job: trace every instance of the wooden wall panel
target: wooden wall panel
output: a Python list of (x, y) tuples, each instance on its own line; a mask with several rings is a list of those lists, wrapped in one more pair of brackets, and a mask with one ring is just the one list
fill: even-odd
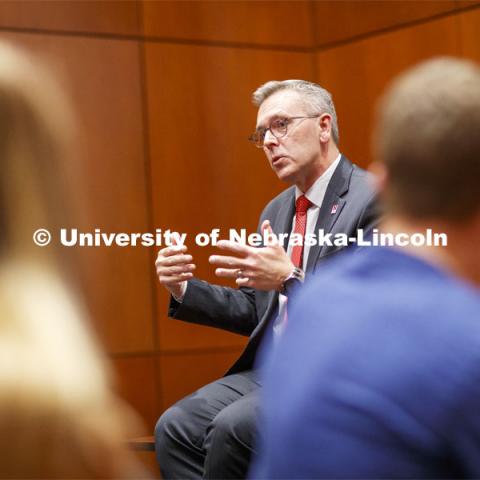
[(136, 451), (134, 453), (140, 462), (141, 462), (148, 473), (147, 479), (151, 480), (156, 479), (162, 479), (158, 463), (156, 459), (155, 452), (151, 451)]
[[(152, 181), (155, 226), (159, 228), (175, 230), (189, 234), (187, 242), (197, 264), (199, 277), (220, 283), (207, 260), (214, 249), (195, 247), (194, 235), (219, 227), (225, 236), (229, 228), (255, 230), (260, 213), (267, 202), (285, 187), (272, 172), (262, 152), (246, 140), (256, 124), (256, 109), (250, 102), (251, 92), (262, 83), (273, 78), (312, 78), (311, 62), (308, 54), (255, 50), (156, 44), (148, 42), (146, 51)], [(166, 320), (167, 297), (165, 290), (159, 286), (160, 346), (162, 350), (244, 344), (244, 339), (214, 329), (196, 328), (182, 322)]]
[(457, 0), (457, 4), (459, 8), (469, 8), (477, 6), (480, 6), (480, 0)]
[(313, 1), (314, 9), (315, 38), (316, 46), (344, 40), (380, 30), (397, 26), (413, 21), (430, 17), (434, 15), (454, 10), (458, 6), (454, 0), (417, 1), (405, 0), (395, 1), (385, 0), (350, 0), (346, 1)]
[(117, 377), (118, 392), (132, 407), (141, 417), (145, 425), (145, 430), (138, 432), (138, 436), (150, 434), (152, 431), (158, 418), (160, 405), (157, 388), (158, 380), (156, 370), (156, 359), (152, 356), (131, 356), (127, 357), (118, 357), (112, 359)]
[(370, 146), (373, 109), (376, 101), (387, 84), (393, 77), (408, 67), (424, 59), (437, 55), (456, 55), (459, 51), (457, 31), (458, 27), (456, 15), (443, 19), (385, 34), (324, 51), (317, 54), (317, 69), (319, 73), (318, 80), (326, 88), (333, 93), (339, 120), (341, 150), (353, 161), (362, 166), (366, 166), (371, 161)]
[[(34, 34), (3, 34), (0, 38), (33, 51), (48, 55), (53, 64), (60, 65), (67, 89), (73, 100), (79, 131), (76, 146), (76, 163), (67, 166), (70, 176), (68, 188), (77, 211), (70, 225), (88, 233), (99, 227), (103, 232), (148, 232), (148, 211), (145, 176), (139, 57), (139, 45), (134, 42), (65, 37)], [(94, 248), (78, 248), (81, 269), (80, 274), (87, 293), (87, 300), (96, 326), (110, 352), (146, 350), (153, 346), (152, 320), (151, 259), (147, 248), (98, 247)]]
[[(232, 347), (245, 345), (248, 339), (247, 337), (209, 327), (202, 326), (168, 318), (166, 316), (166, 308), (167, 294), (162, 290), (158, 292), (160, 308), (159, 319), (159, 338), (161, 351), (166, 352), (179, 352), (183, 350), (199, 349), (222, 346), (223, 347), (227, 346)], [(218, 284), (222, 284), (220, 280), (214, 281)]]
[(139, 27), (138, 4), (135, 0), (91, 0), (87, 1), (29, 0), (3, 0), (0, 4), (0, 27), (83, 32), (121, 34), (131, 35), (140, 33)]
[[(98, 227), (107, 232), (143, 232), (149, 229), (149, 209), (153, 209), (154, 227), (186, 232), (199, 269), (198, 276), (219, 283), (206, 259), (215, 249), (195, 247), (193, 235), (219, 226), (225, 236), (228, 228), (255, 230), (258, 217), (266, 202), (285, 187), (273, 175), (262, 152), (245, 141), (255, 124), (256, 108), (249, 103), (252, 90), (269, 79), (304, 78), (319, 81), (334, 94), (340, 120), (341, 148), (352, 160), (364, 166), (370, 161), (371, 116), (375, 100), (392, 77), (417, 61), (438, 54), (460, 54), (480, 60), (478, 34), (480, 22), (478, 9), (429, 22), (426, 17), (472, 6), (474, 2), (458, 1), (406, 2), (272, 2), (243, 2), (209, 1), (196, 2), (106, 1), (84, 2), (0, 2), (0, 28), (84, 32), (88, 36), (2, 33), (0, 38), (50, 56), (59, 69), (72, 96), (79, 124), (75, 162), (65, 166), (69, 174), (67, 184), (77, 211), (70, 224), (88, 232)], [(247, 338), (166, 318), (167, 296), (152, 274), (152, 249), (118, 248), (78, 249), (80, 272), (94, 322), (110, 353), (145, 352), (141, 355), (115, 355), (113, 362), (118, 375), (120, 393), (142, 416), (150, 432), (162, 410), (197, 388), (221, 376), (238, 356)], [(315, 26), (317, 44), (327, 44), (418, 20), (426, 23), (310, 54), (281, 51), (281, 47), (312, 47)], [(137, 36), (142, 19), (147, 37), (176, 39), (177, 44), (93, 38), (105, 34)], [(193, 45), (198, 42), (250, 44), (253, 48)], [(144, 125), (142, 114), (142, 87), (148, 95), (148, 125)], [(140, 48), (145, 48), (146, 86), (142, 85)], [(145, 146), (149, 149), (151, 166), (145, 170)], [(156, 294), (158, 319), (154, 319), (152, 293)], [(153, 190), (152, 205), (148, 204), (148, 188)], [(257, 48), (262, 45), (276, 46), (269, 51)], [(147, 132), (150, 145), (143, 145)], [(147, 176), (151, 168), (151, 186)]]
[(310, 2), (302, 0), (290, 1), (208, 1), (204, 0), (196, 1), (153, 1), (145, 0), (143, 4), (144, 33), (148, 36), (179, 39), (233, 42), (249, 44), (263, 44), (283, 46), (312, 46), (312, 35), (310, 18), (311, 12)]
[(459, 15), (461, 38), (461, 54), (467, 58), (480, 62), (480, 8), (476, 9)]
[(162, 396), (162, 411), (180, 399), (206, 384), (221, 377), (233, 363), (239, 355), (241, 351), (240, 349), (232, 349), (234, 350), (223, 352), (208, 352), (192, 354), (185, 353), (180, 355), (172, 354), (162, 354), (159, 358), (160, 373)]

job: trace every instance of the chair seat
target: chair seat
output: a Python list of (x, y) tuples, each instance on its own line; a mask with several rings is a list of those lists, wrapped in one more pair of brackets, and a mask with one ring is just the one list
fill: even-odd
[(128, 444), (131, 449), (137, 451), (154, 451), (155, 447), (154, 436), (142, 436), (144, 437), (139, 437), (129, 440)]

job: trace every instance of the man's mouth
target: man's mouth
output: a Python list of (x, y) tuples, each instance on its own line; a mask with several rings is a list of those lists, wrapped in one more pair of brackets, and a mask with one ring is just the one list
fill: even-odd
[(274, 155), (276, 156), (272, 156), (272, 166), (274, 166), (280, 162), (281, 162), (282, 159), (286, 158), (285, 155)]

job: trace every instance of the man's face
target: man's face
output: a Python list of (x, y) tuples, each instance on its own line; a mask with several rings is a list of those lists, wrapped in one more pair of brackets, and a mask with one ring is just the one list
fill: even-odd
[[(296, 184), (301, 188), (306, 183), (310, 183), (310, 177), (316, 177), (321, 155), (320, 129), (319, 118), (306, 118), (291, 121), (288, 125), (287, 134), (281, 138), (275, 138), (270, 131), (266, 132), (264, 143), (264, 151), (272, 168), (281, 180), (291, 184)], [(300, 94), (291, 90), (280, 90), (269, 97), (261, 104), (257, 116), (257, 127), (269, 127), (272, 121), (279, 118), (288, 118), (309, 115)]]

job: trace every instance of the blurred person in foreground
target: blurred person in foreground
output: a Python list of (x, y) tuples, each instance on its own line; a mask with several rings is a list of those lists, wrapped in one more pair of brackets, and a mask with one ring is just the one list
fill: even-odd
[(64, 205), (67, 199), (61, 192), (63, 185), (60, 163), (66, 160), (71, 121), (65, 99), (48, 72), (26, 55), (10, 46), (0, 43), (0, 155), (2, 170), (0, 181), (0, 389), (0, 478), (140, 478), (145, 474), (124, 446), (132, 427), (137, 428), (136, 421), (127, 407), (111, 391), (107, 361), (100, 351), (85, 321), (85, 316), (66, 277), (68, 259), (50, 247), (42, 249), (33, 243), (32, 234), (39, 226), (58, 231), (67, 217)]
[(429, 228), (449, 235), (447, 247), (371, 247), (334, 260), (295, 298), (286, 333), (271, 354), (265, 373), (262, 437), (259, 457), (251, 472), (251, 478), (480, 478), (480, 256), (478, 250), (480, 230), (480, 68), (467, 61), (443, 58), (427, 61), (399, 77), (383, 97), (378, 110), (374, 144), (380, 188), (387, 213), (381, 231), (412, 234)]

